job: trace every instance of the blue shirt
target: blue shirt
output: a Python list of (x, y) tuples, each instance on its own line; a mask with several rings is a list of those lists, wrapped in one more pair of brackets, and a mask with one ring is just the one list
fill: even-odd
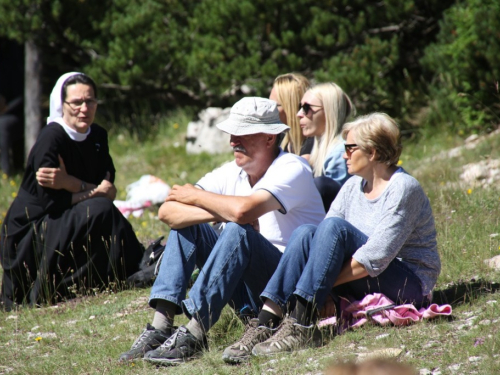
[(345, 161), (342, 156), (345, 153), (344, 142), (340, 142), (333, 147), (329, 154), (326, 158), (324, 164), (324, 171), (323, 175), (336, 181), (342, 186), (351, 176), (347, 171), (346, 161)]

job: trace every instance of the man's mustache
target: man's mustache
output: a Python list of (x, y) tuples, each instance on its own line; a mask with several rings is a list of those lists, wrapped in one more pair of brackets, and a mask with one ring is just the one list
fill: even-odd
[(246, 149), (242, 146), (240, 145), (235, 146), (233, 147), (233, 151), (236, 151), (246, 153)]

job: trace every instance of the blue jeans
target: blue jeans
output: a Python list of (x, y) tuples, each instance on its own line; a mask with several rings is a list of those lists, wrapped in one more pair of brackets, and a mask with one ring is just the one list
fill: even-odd
[[(155, 307), (157, 299), (167, 300), (179, 306), (177, 313), (181, 313), (181, 306), (189, 318), (195, 317), (206, 331), (218, 321), (223, 307), (230, 301), (237, 310), (248, 308), (257, 313), (262, 306), (259, 296), (276, 269), (282, 254), (279, 250), (249, 225), (241, 225), (228, 222), (219, 237), (209, 224), (196, 225), (177, 230), (171, 230), (166, 245), (158, 276), (152, 288), (149, 302), (151, 307)], [(189, 293), (189, 298), (185, 299), (189, 280), (196, 264), (201, 271)]]
[(270, 299), (286, 311), (287, 304), (294, 296), (298, 296), (315, 305), (320, 310), (330, 292), (339, 307), (339, 297), (349, 297), (361, 300), (366, 294), (382, 293), (397, 303), (403, 303), (414, 302), (418, 309), (427, 299), (423, 296), (420, 280), (413, 272), (400, 261), (396, 259), (392, 261), (385, 271), (376, 277), (369, 276), (332, 288), (345, 262), (350, 260), (357, 249), (367, 242), (368, 237), (345, 220), (337, 218), (328, 218), (321, 222), (317, 227), (313, 225), (302, 225), (294, 231), (277, 269), (260, 297)]

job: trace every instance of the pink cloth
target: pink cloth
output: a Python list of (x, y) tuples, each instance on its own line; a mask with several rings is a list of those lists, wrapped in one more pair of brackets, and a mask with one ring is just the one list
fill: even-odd
[[(367, 295), (360, 301), (350, 302), (342, 299), (341, 308), (343, 316), (347, 324), (343, 329), (350, 328), (356, 328), (364, 324), (370, 320), (383, 326), (390, 324), (398, 326), (408, 325), (414, 322), (439, 316), (450, 316), (453, 308), (449, 305), (442, 305), (432, 304), (427, 308), (422, 308), (418, 310), (411, 304), (397, 305), (383, 294), (378, 293)], [(328, 325), (336, 324), (336, 317), (330, 317), (320, 321), (319, 325), (320, 327)], [(379, 308), (382, 310), (370, 314), (370, 311)]]

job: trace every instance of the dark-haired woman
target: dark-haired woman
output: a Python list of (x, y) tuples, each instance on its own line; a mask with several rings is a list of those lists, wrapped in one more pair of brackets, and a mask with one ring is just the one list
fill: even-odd
[(6, 216), (0, 232), (0, 258), (3, 269), (3, 276), (0, 301), (4, 309), (10, 310), (14, 304), (36, 305), (42, 303), (51, 303), (74, 296), (84, 290), (118, 282), (137, 271), (143, 250), (131, 226), (112, 203), (117, 192), (114, 185), (115, 169), (108, 148), (107, 132), (98, 125), (93, 123), (97, 107), (96, 86), (92, 79), (82, 73), (68, 73), (60, 77), (52, 92), (50, 100), (50, 115), (30, 153), (20, 189)]

